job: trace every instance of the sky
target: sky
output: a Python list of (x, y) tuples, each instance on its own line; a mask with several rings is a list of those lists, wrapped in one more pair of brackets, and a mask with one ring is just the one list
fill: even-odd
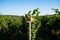
[(0, 0), (0, 10), (1, 14), (6, 15), (23, 15), (27, 13), (28, 11), (33, 10), (36, 8), (39, 8), (40, 12), (39, 16), (40, 15), (43, 15), (50, 14), (48, 15), (56, 13), (50, 8), (56, 8), (60, 9), (60, 0)]

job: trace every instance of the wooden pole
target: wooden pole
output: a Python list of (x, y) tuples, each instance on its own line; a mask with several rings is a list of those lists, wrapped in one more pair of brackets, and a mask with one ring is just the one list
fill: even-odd
[(31, 40), (31, 23), (35, 21), (34, 20), (33, 18), (29, 16), (27, 19), (27, 21), (29, 24), (29, 40)]
[(31, 40), (31, 22), (29, 22), (29, 40)]

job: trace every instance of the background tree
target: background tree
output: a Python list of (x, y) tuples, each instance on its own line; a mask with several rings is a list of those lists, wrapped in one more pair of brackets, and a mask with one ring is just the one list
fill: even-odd
[(52, 8), (53, 11), (54, 9), (55, 13), (56, 13), (60, 14), (60, 13), (59, 9)]

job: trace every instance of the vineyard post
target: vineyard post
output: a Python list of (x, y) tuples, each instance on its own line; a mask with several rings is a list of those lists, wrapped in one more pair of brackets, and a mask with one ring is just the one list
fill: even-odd
[(29, 23), (29, 40), (31, 40), (31, 23), (35, 20), (31, 17), (33, 16), (31, 16), (27, 18), (27, 22)]

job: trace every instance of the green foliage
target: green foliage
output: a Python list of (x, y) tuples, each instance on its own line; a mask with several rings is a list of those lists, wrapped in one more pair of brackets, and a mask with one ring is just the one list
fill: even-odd
[[(24, 20), (29, 17), (30, 16), (32, 16), (34, 19), (35, 20), (32, 24), (32, 37), (31, 35), (32, 39), (33, 40), (34, 40), (34, 39), (36, 35), (36, 33), (38, 29), (41, 24), (40, 19), (42, 18), (38, 17), (38, 16), (40, 12), (39, 13), (39, 8), (37, 8), (32, 11), (34, 12), (29, 11), (28, 14), (25, 15), (25, 19)], [(26, 21), (24, 21), (24, 22), (25, 22)]]
[(39, 8), (35, 8), (37, 9), (34, 9), (32, 15), (34, 15), (39, 16), (37, 15), (41, 12), (39, 12)]
[(36, 34), (36, 36), (35, 40), (60, 40), (60, 16), (59, 18), (60, 15), (58, 14), (54, 14), (56, 15), (50, 15), (42, 16), (41, 21), (41, 26), (38, 30)]
[(28, 32), (29, 32), (28, 27), (29, 29), (29, 25), (26, 21), (26, 19), (28, 16), (32, 16), (35, 20), (32, 24), (32, 31), (31, 29), (32, 33), (31, 32), (32, 36), (32, 40), (60, 40), (60, 14), (48, 15), (42, 16), (38, 16), (39, 14), (38, 8), (36, 9), (34, 9), (33, 12), (29, 11), (27, 15), (26, 13), (26, 15), (21, 17), (17, 16), (6, 16), (0, 15), (0, 40), (29, 40), (28, 37), (29, 37)]
[[(22, 17), (14, 17), (14, 16), (4, 16), (2, 15), (0, 16), (0, 40), (21, 40), (21, 39), (23, 40), (27, 38), (24, 38), (24, 35), (23, 34), (25, 34), (25, 33), (23, 33), (23, 31), (20, 29), (24, 26), (22, 26), (23, 25), (23, 20)], [(24, 39), (23, 39), (24, 38)]]
[(37, 16), (37, 18), (35, 15), (34, 19), (35, 17), (35, 21), (36, 22), (32, 23), (32, 40), (35, 40), (36, 34), (36, 33), (41, 25), (41, 20), (40, 22), (41, 18), (42, 17)]

